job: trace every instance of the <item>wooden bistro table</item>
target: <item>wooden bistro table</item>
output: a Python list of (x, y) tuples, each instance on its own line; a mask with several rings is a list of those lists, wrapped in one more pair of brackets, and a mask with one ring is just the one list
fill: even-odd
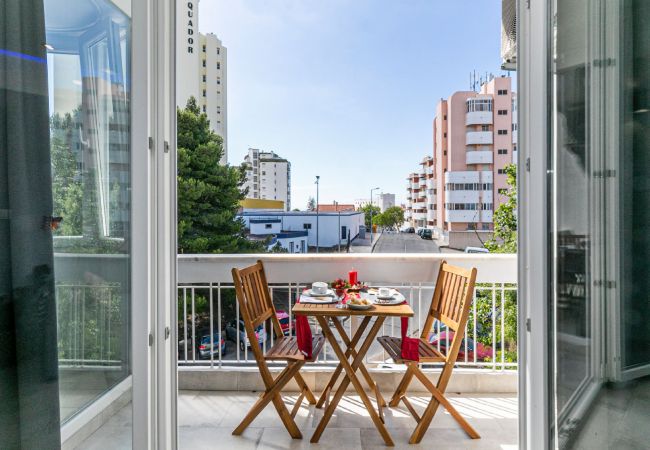
[[(367, 310), (353, 310), (346, 308), (342, 308), (336, 304), (325, 304), (297, 303), (293, 308), (294, 314), (314, 317), (319, 324), (325, 337), (329, 342), (340, 362), (330, 379), (317, 404), (318, 409), (327, 403), (324, 415), (317, 427), (311, 439), (312, 444), (318, 442), (334, 411), (351, 382), (360, 397), (376, 427), (387, 445), (394, 446), (393, 441), (384, 423), (382, 408), (387, 406), (377, 386), (362, 361), (387, 317), (411, 317), (415, 314), (409, 304), (393, 305), (375, 305)], [(347, 334), (339, 318), (349, 316), (362, 316), (363, 319), (351, 339)], [(375, 393), (378, 409), (374, 408), (357, 375), (357, 371), (360, 371), (371, 390)], [(329, 401), (330, 393), (343, 369), (346, 373), (333, 398)], [(334, 325), (346, 347), (345, 352), (337, 341), (330, 327), (329, 321)], [(377, 318), (358, 350), (357, 346), (373, 317)]]

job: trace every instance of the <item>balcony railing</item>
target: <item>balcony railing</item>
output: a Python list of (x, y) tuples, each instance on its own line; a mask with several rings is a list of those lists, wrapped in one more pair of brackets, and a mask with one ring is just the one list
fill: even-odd
[[(213, 368), (254, 365), (255, 361), (245, 337), (243, 327), (238, 320), (239, 312), (230, 271), (232, 267), (245, 267), (260, 259), (264, 261), (276, 310), (283, 316), (282, 325), (286, 335), (292, 334), (294, 329), (292, 305), (297, 295), (313, 281), (321, 280), (330, 281), (343, 276), (353, 267), (359, 272), (360, 279), (372, 285), (390, 286), (401, 290), (416, 313), (408, 328), (412, 335), (420, 334), (433, 292), (435, 278), (440, 261), (444, 259), (453, 264), (478, 268), (478, 282), (464, 341), (458, 361), (459, 366), (503, 370), (516, 367), (516, 255), (418, 254), (368, 255), (359, 254), (333, 255), (178, 255), (178, 306), (179, 330), (178, 362), (184, 366), (207, 366)], [(390, 367), (391, 361), (378, 344), (374, 345), (368, 353), (365, 363), (379, 367)], [(448, 346), (450, 337), (438, 322), (429, 331), (430, 340), (443, 351)], [(333, 366), (338, 360), (327, 344), (316, 364)], [(384, 324), (382, 334), (400, 336), (400, 321), (393, 319)], [(265, 350), (273, 344), (273, 336), (263, 328), (258, 333), (259, 344)], [(209, 349), (209, 335), (224, 339), (216, 339), (214, 352)], [(345, 320), (345, 326), (353, 330), (357, 324), (355, 320)]]

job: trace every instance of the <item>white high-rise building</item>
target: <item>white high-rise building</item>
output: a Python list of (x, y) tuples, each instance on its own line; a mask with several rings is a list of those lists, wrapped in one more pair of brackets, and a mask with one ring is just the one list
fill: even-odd
[(379, 195), (379, 204), (381, 211), (382, 212), (387, 211), (385, 210), (389, 208), (395, 206), (395, 194), (385, 193), (383, 193)]
[(223, 145), (224, 153), (220, 163), (225, 164), (228, 156), (227, 125), (227, 50), (217, 36), (213, 33), (203, 34), (198, 32), (198, 0), (187, 0), (177, 3), (177, 42), (176, 73), (177, 77), (176, 96), (177, 106), (184, 108), (189, 98), (194, 96), (201, 111), (207, 114), (212, 129), (223, 138)]
[(270, 151), (262, 151), (258, 149), (248, 148), (248, 154), (244, 159), (244, 163), (247, 167), (246, 174), (247, 180), (243, 187), (248, 189), (247, 198), (259, 199), (278, 200), (283, 201), (285, 210), (289, 211), (291, 207), (291, 165), (289, 161)]

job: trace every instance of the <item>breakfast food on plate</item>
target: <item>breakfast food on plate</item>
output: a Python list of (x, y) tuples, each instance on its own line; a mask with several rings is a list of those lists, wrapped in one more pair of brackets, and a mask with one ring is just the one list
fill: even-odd
[(372, 305), (372, 303), (369, 299), (365, 298), (361, 298), (358, 294), (349, 294), (349, 296), (348, 303), (353, 305), (360, 306), (368, 306)]

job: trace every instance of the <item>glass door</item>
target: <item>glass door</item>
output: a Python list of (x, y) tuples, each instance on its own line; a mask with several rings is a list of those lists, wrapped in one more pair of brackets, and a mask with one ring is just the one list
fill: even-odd
[(648, 153), (650, 138), (650, 34), (648, 25), (650, 21), (650, 5), (646, 2), (630, 0), (612, 6), (607, 17), (613, 34), (609, 40), (611, 61), (620, 61), (620, 64), (611, 67), (611, 92), (615, 93), (611, 107), (618, 114), (611, 114), (608, 129), (613, 130), (610, 138), (611, 148), (620, 148), (620, 152), (612, 152), (609, 159), (612, 174), (621, 174), (613, 179), (610, 204), (618, 214), (612, 218), (613, 228), (610, 239), (617, 244), (610, 247), (612, 259), (618, 263), (612, 270), (610, 280), (620, 280), (620, 294), (614, 297), (611, 305), (612, 331), (609, 363), (613, 380), (627, 381), (650, 376), (650, 304), (647, 299), (650, 288), (650, 270), (647, 261), (650, 256), (650, 192), (647, 181), (650, 170), (650, 157)]
[(600, 67), (593, 63), (599, 56), (601, 0), (584, 0), (565, 2), (557, 0), (552, 2), (551, 47), (551, 141), (549, 159), (552, 171), (549, 184), (550, 214), (549, 259), (551, 263), (549, 301), (549, 377), (552, 395), (550, 405), (551, 443), (556, 447), (563, 448), (597, 391), (601, 381), (601, 347), (599, 341), (601, 334), (601, 308), (603, 300), (604, 272), (604, 197), (602, 132), (603, 104)]

